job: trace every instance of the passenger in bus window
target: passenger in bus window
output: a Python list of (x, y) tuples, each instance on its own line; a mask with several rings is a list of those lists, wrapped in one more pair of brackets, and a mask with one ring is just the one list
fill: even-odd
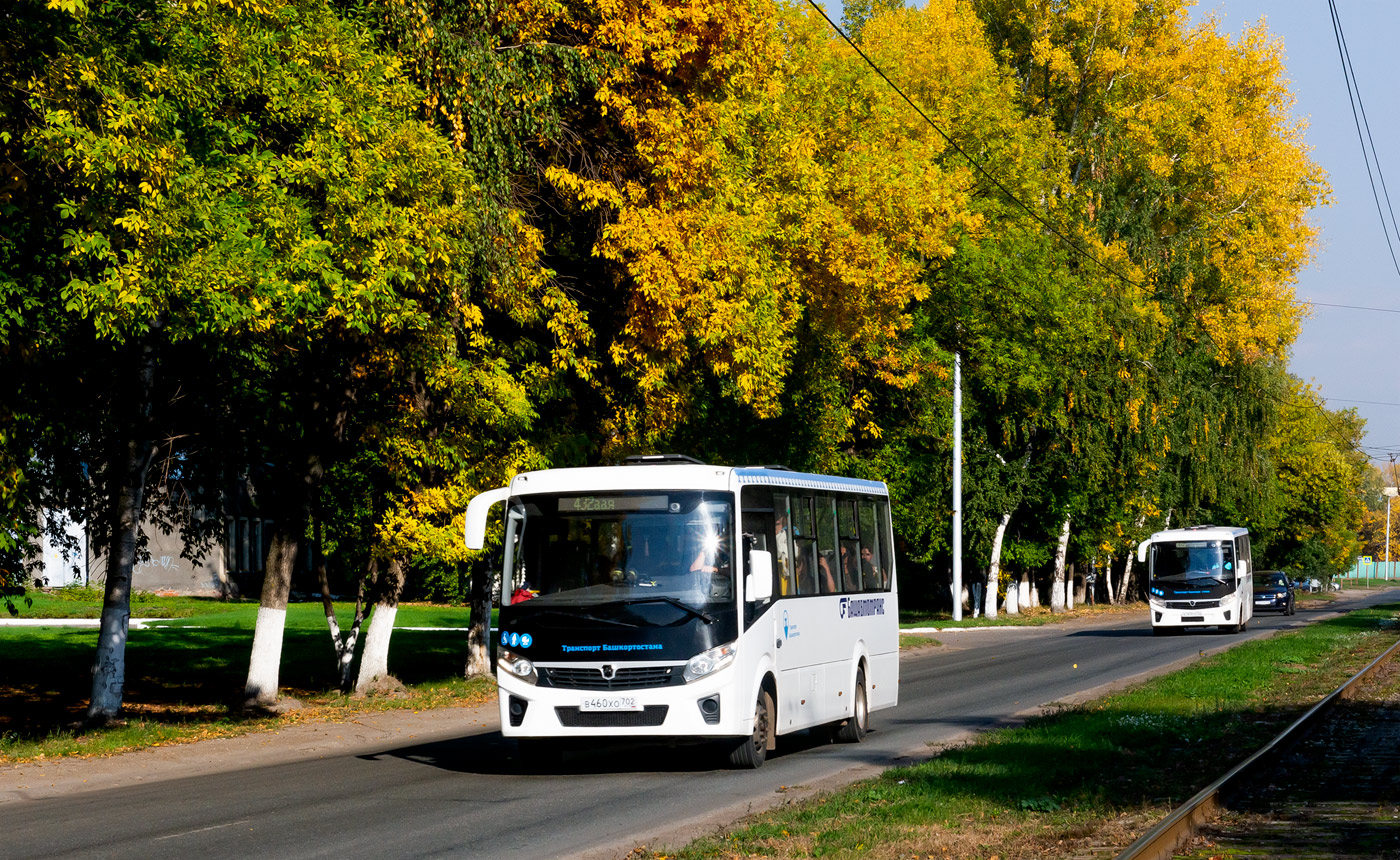
[(861, 591), (861, 574), (858, 566), (856, 544), (852, 541), (843, 541), (840, 546), (840, 564), (844, 590), (848, 592)]
[(818, 567), (820, 575), (820, 584), (824, 595), (839, 592), (835, 570), (833, 569), (835, 565), (830, 552), (819, 552), (818, 557)]
[(721, 533), (707, 538), (703, 543), (698, 555), (690, 566), (690, 571), (698, 576), (700, 592), (710, 598), (726, 599), (731, 595), (732, 583), (729, 546), (725, 535)]
[(882, 587), (884, 576), (876, 567), (873, 560), (873, 552), (871, 546), (862, 546), (860, 552), (862, 578), (868, 588), (873, 590)]

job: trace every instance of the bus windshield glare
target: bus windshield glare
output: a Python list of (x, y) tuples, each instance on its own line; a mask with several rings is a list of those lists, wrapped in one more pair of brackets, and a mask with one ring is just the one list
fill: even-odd
[(1151, 577), (1154, 582), (1190, 582), (1204, 580), (1222, 582), (1233, 578), (1234, 562), (1233, 541), (1197, 540), (1155, 543), (1152, 547)]
[(528, 602), (531, 610), (666, 603), (686, 614), (707, 619), (734, 606), (732, 531), (732, 497), (725, 493), (693, 491), (641, 491), (527, 495), (514, 499), (507, 516), (505, 569), (510, 572), (509, 605)]

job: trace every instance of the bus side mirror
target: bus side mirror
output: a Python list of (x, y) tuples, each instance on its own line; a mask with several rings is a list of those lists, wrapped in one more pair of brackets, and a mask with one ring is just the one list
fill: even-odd
[(760, 602), (769, 600), (772, 596), (772, 556), (769, 551), (754, 550), (749, 553), (748, 572), (745, 579), (744, 590), (745, 600), (752, 602)]
[(1147, 539), (1139, 544), (1137, 550), (1137, 560), (1140, 562), (1146, 562), (1148, 549), (1151, 543), (1151, 539)]
[(509, 497), (510, 490), (507, 486), (480, 493), (469, 502), (466, 512), (464, 529), (465, 547), (470, 550), (480, 550), (484, 545), (486, 525), (490, 510), (496, 503), (504, 501)]

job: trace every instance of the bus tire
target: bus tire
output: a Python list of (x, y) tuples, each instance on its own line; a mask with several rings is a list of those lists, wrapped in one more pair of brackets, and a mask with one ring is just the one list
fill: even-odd
[(742, 769), (756, 769), (762, 766), (766, 758), (772, 722), (773, 706), (770, 694), (765, 689), (759, 693), (755, 708), (754, 727), (752, 734), (743, 738), (734, 746), (729, 755), (729, 763), (734, 767)]
[(868, 703), (865, 688), (865, 681), (863, 669), (857, 672), (852, 704), (852, 716), (840, 724), (836, 730), (835, 735), (836, 740), (843, 743), (859, 743), (864, 737), (868, 729), (869, 719)]

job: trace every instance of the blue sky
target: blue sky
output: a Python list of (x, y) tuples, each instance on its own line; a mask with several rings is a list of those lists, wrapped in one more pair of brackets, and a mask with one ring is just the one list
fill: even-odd
[[(1392, 261), (1364, 163), (1326, 0), (1202, 0), (1193, 16), (1196, 21), (1213, 11), (1223, 31), (1238, 35), (1247, 23), (1263, 19), (1269, 31), (1282, 39), (1295, 102), (1294, 115), (1308, 123), (1306, 135), (1314, 160), (1326, 170), (1333, 192), (1332, 204), (1312, 214), (1322, 233), (1315, 262), (1298, 277), (1297, 294), (1300, 299), (1400, 311), (1400, 275)], [(1389, 361), (1400, 330), (1400, 313), (1315, 307), (1294, 347), (1290, 370), (1314, 383), (1332, 408), (1355, 408), (1367, 421), (1366, 452), (1383, 463), (1400, 453), (1400, 384)], [(1400, 208), (1400, 148), (1397, 144), (1397, 80), (1400, 76), (1400, 4), (1392, 0), (1335, 0), (1383, 173), (1396, 205)], [(1400, 240), (1392, 237), (1400, 257)]]

